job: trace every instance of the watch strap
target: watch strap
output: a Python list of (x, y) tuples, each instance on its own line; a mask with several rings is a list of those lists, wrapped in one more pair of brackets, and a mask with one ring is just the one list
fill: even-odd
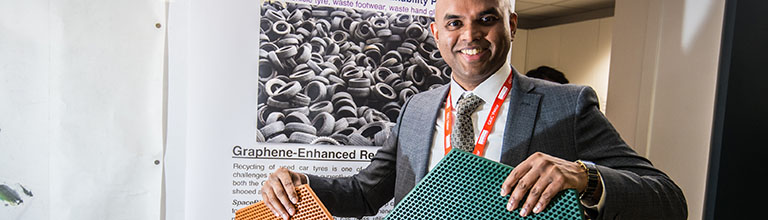
[(593, 162), (581, 160), (576, 161), (584, 170), (587, 175), (588, 179), (587, 186), (584, 191), (580, 193), (580, 199), (587, 201), (594, 201), (595, 195), (595, 191), (597, 190), (599, 182), (599, 173), (597, 167)]

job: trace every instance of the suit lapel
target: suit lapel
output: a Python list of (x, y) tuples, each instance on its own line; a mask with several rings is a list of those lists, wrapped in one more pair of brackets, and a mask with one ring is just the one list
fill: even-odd
[(414, 172), (415, 180), (417, 182), (425, 176), (427, 171), (429, 161), (429, 157), (435, 131), (435, 125), (438, 114), (443, 102), (447, 95), (449, 86), (445, 85), (428, 92), (423, 96), (414, 96), (413, 98), (419, 98), (419, 100), (412, 100), (411, 104), (417, 104), (420, 106), (408, 106), (412, 111), (410, 116), (416, 118), (416, 120), (410, 120), (408, 124), (411, 129), (406, 129), (415, 132), (407, 135), (413, 138), (407, 143), (401, 143), (406, 154), (411, 157), (410, 164)]
[(509, 93), (510, 103), (503, 140), (502, 153), (500, 162), (515, 166), (527, 158), (530, 144), (530, 140), (533, 133), (539, 110), (539, 103), (542, 95), (530, 92), (534, 89), (534, 85), (528, 79), (523, 77), (515, 71), (514, 74), (513, 87)]

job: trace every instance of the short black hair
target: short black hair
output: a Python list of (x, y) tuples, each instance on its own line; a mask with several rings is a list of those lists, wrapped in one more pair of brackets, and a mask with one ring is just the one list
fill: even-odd
[(568, 80), (563, 73), (551, 67), (547, 66), (541, 66), (537, 68), (529, 71), (525, 75), (529, 77), (542, 79), (563, 84), (568, 84), (569, 82)]

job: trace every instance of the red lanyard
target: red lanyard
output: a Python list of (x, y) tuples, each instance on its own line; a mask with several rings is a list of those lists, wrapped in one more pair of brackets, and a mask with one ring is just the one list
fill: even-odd
[[(482, 156), (486, 146), (486, 142), (489, 134), (494, 125), (500, 108), (509, 93), (512, 86), (512, 71), (509, 75), (500, 89), (493, 103), (491, 110), (480, 134), (476, 142), (473, 152), (475, 155)], [(445, 106), (445, 111), (444, 116), (445, 120), (444, 129), (444, 143), (445, 155), (452, 149), (450, 138), (452, 130), (453, 119), (451, 95), (449, 90)]]

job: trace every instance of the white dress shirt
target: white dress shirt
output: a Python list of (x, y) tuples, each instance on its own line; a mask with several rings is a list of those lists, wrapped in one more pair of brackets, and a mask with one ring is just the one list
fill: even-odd
[[(459, 99), (462, 95), (472, 93), (481, 98), (484, 102), (471, 116), (474, 126), (474, 132), (476, 141), (488, 116), (497, 95), (507, 77), (511, 72), (511, 68), (508, 60), (500, 69), (471, 91), (465, 91), (452, 77), (450, 88), (452, 106), (456, 106)], [(501, 155), (501, 149), (504, 132), (510, 100), (508, 96), (502, 104), (498, 113), (496, 121), (488, 136), (485, 151), (482, 156), (491, 160), (499, 162)], [(429, 167), (429, 171), (445, 156), (444, 141), (445, 106), (442, 106), (439, 111), (438, 117), (435, 124), (435, 131), (431, 148)], [(455, 119), (456, 109), (455, 107), (452, 113)]]

